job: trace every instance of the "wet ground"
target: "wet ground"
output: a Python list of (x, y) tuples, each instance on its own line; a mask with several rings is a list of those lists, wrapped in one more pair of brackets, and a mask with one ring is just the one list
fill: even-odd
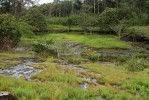
[[(41, 69), (37, 69), (31, 66), (30, 65), (34, 63), (37, 64), (41, 63), (43, 64), (47, 63), (54, 64), (59, 66), (64, 67), (71, 69), (76, 70), (80, 76), (77, 76), (84, 82), (80, 84), (79, 87), (83, 89), (86, 89), (92, 86), (92, 85), (101, 87), (105, 85), (98, 83), (96, 78), (97, 78), (98, 77), (103, 76), (99, 73), (97, 73), (89, 71), (88, 69), (82, 68), (80, 66), (72, 64), (64, 63), (47, 62), (42, 62), (38, 60), (35, 58), (18, 58), (19, 61), (20, 59), (23, 63), (16, 66), (13, 66), (3, 70), (1, 68), (0, 70), (0, 74), (3, 74), (9, 76), (15, 77), (17, 78), (22, 76), (29, 80), (31, 80), (31, 76), (38, 73), (42, 71)], [(110, 53), (109, 50), (103, 50), (105, 49), (101, 50), (100, 49), (99, 55), (105, 57), (128, 57), (133, 53), (129, 50), (119, 50), (119, 52), (113, 52), (113, 49)], [(70, 42), (67, 45), (69, 49), (70, 47), (74, 49), (73, 51), (73, 53), (77, 54), (81, 54), (82, 51), (83, 53), (83, 49), (84, 47), (80, 44), (74, 44)], [(17, 52), (23, 52), (27, 49), (24, 47), (19, 47), (14, 50)], [(113, 85), (113, 88), (121, 90), (121, 89), (120, 85)], [(84, 74), (82, 73), (88, 73), (97, 77), (95, 78), (91, 77), (90, 75)], [(111, 62), (99, 62), (102, 64), (111, 64)], [(136, 93), (137, 98), (138, 97), (140, 96), (139, 91), (136, 92)], [(69, 52), (71, 56), (71, 54), (72, 52)], [(101, 96), (100, 99), (102, 98)]]
[(29, 59), (26, 58), (22, 61), (25, 63), (21, 64), (18, 64), (20, 65), (10, 67), (6, 69), (0, 69), (0, 74), (9, 75), (7, 76), (17, 77), (17, 78), (21, 76), (23, 76), (27, 79), (30, 80), (30, 79), (32, 75), (37, 73), (41, 71), (40, 69), (36, 69), (30, 66), (27, 65), (30, 64), (35, 63), (35, 59), (33, 58), (27, 58)]

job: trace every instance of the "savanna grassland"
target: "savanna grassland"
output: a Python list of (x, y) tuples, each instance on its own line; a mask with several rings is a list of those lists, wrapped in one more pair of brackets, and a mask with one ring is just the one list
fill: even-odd
[(148, 0), (55, 0), (51, 3), (43, 4), (39, 4), (39, 0), (0, 0), (0, 100), (148, 100), (149, 98), (149, 10), (149, 4)]
[[(131, 58), (125, 62), (121, 62), (121, 60), (112, 60), (104, 61), (100, 59), (93, 61), (87, 58), (80, 58), (81, 63), (72, 63), (78, 68), (82, 68), (86, 70), (86, 71), (80, 69), (80, 71), (77, 69), (69, 67), (64, 67), (68, 65), (62, 65), (61, 63), (65, 62), (65, 59), (50, 56), (45, 58), (43, 55), (38, 55), (29, 48), (34, 44), (32, 41), (46, 41), (50, 40), (54, 38), (55, 41), (60, 41), (64, 40), (69, 42), (71, 41), (75, 43), (83, 45), (87, 47), (92, 47), (97, 49), (100, 48), (108, 49), (108, 51), (114, 53), (110, 48), (116, 48), (118, 53), (122, 49), (126, 48), (131, 49), (133, 48), (131, 43), (118, 40), (116, 37), (109, 35), (87, 35), (64, 33), (57, 34), (46, 34), (41, 36), (25, 37), (27, 36), (22, 37), (21, 41), (19, 45), (27, 47), (26, 51), (13, 51), (2, 53), (0, 53), (1, 56), (0, 63), (3, 69), (14, 66), (22, 62), (18, 58), (31, 58), (35, 57), (43, 61), (31, 64), (30, 66), (41, 69), (42, 71), (32, 76), (30, 82), (23, 77), (18, 78), (14, 78), (6, 76), (1, 75), (0, 82), (1, 85), (0, 88), (1, 91), (10, 91), (20, 100), (56, 100), (54, 99), (63, 100), (86, 100), (113, 99), (117, 100), (130, 99), (144, 99), (144, 100), (148, 98), (149, 72), (148, 68), (146, 68), (142, 71), (136, 72), (132, 72), (127, 70), (128, 62)], [(89, 77), (92, 79), (96, 79), (96, 83), (88, 80), (83, 80), (84, 77)], [(81, 88), (80, 85), (85, 83), (89, 84), (87, 88)], [(104, 44), (100, 44), (100, 41), (105, 41)], [(89, 53), (95, 52), (96, 55), (97, 51), (94, 51), (89, 51)], [(91, 40), (93, 37), (93, 43)]]

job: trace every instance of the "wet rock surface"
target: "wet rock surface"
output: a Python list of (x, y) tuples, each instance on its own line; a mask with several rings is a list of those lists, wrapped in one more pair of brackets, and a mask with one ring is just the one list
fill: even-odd
[(81, 88), (86, 89), (90, 86), (89, 85), (88, 83), (84, 83), (80, 85)]
[(17, 77), (17, 78), (21, 76), (23, 76), (27, 79), (29, 80), (33, 74), (35, 74), (41, 71), (40, 69), (36, 69), (30, 66), (27, 65), (30, 64), (34, 63), (36, 59), (32, 58), (27, 58), (29, 59), (26, 58), (22, 61), (25, 63), (21, 64), (20, 64), (16, 66), (5, 69), (4, 70), (0, 69), (0, 74), (9, 75), (7, 76)]
[[(89, 88), (89, 87), (91, 84), (97, 86), (101, 86), (98, 82), (97, 84), (97, 80), (94, 78), (90, 78), (92, 77), (85, 75), (81, 75), (84, 77), (79, 77), (80, 79), (84, 81), (84, 83), (80, 84), (80, 88), (85, 89)], [(64, 67), (66, 67), (72, 69), (77, 70), (79, 74), (82, 74), (82, 72), (87, 72), (91, 74), (99, 77), (100, 76), (101, 76), (99, 73), (91, 72), (84, 68), (82, 68), (76, 65), (72, 64), (58, 64)], [(55, 62), (55, 64), (56, 64), (56, 63)]]
[(18, 52), (22, 52), (26, 50), (28, 48), (24, 47), (18, 47), (13, 49), (15, 50), (13, 51)]

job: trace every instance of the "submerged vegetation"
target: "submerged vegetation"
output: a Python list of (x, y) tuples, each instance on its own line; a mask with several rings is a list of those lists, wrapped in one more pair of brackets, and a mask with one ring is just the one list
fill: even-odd
[(44, 4), (38, 4), (37, 0), (19, 0), (15, 1), (11, 0), (1, 0), (0, 3), (0, 100), (4, 98), (5, 92), (10, 94), (17, 100), (148, 100), (149, 96), (149, 46), (149, 31), (148, 27), (149, 21), (149, 16), (148, 12), (149, 4), (148, 0), (73, 0), (56, 0), (52, 3)]

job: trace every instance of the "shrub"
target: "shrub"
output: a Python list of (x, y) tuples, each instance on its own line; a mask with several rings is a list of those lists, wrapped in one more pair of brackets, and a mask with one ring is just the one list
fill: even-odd
[(89, 60), (93, 61), (94, 62), (98, 61), (99, 59), (99, 55), (97, 53), (93, 52), (94, 53), (90, 53), (88, 56)]
[(149, 32), (148, 34), (149, 28), (148, 30), (149, 27), (145, 26), (132, 26), (134, 27), (130, 27), (127, 29), (127, 33), (129, 33), (125, 35), (132, 37), (133, 39), (133, 41), (147, 39), (149, 39)]
[(51, 40), (49, 41), (35, 42), (33, 45), (33, 51), (34, 51), (38, 54), (42, 56), (46, 56), (44, 57), (50, 56), (54, 56), (63, 60), (68, 61), (66, 62), (71, 63), (80, 64), (81, 62), (81, 58), (80, 54), (75, 54), (75, 50), (76, 51), (73, 47), (68, 46), (69, 42), (67, 41), (53, 41)]
[(89, 59), (89, 60), (94, 62), (99, 61), (99, 56), (100, 56), (95, 50), (94, 52), (92, 48), (86, 48), (85, 47), (84, 52), (82, 52), (81, 56), (84, 58)]
[(19, 20), (20, 19), (16, 20), (16, 18), (9, 14), (1, 14), (0, 17), (0, 24), (1, 22), (0, 27), (0, 49), (6, 49), (4, 50), (8, 49), (7, 50), (12, 48), (15, 47), (20, 40), (21, 36), (21, 34), (25, 34), (26, 32), (31, 33), (30, 28), (31, 28), (28, 24), (24, 22)]
[(32, 50), (37, 53), (37, 54), (41, 56), (48, 57), (50, 55), (56, 55), (56, 52), (54, 50), (50, 49), (50, 45), (53, 44), (53, 41), (51, 40), (47, 41), (41, 42), (35, 42), (32, 46)]
[(126, 67), (128, 70), (133, 72), (138, 71), (142, 71), (146, 68), (148, 67), (148, 59), (142, 58), (138, 58), (134, 56), (135, 57), (130, 58), (127, 62), (127, 66), (126, 64), (127, 67)]

